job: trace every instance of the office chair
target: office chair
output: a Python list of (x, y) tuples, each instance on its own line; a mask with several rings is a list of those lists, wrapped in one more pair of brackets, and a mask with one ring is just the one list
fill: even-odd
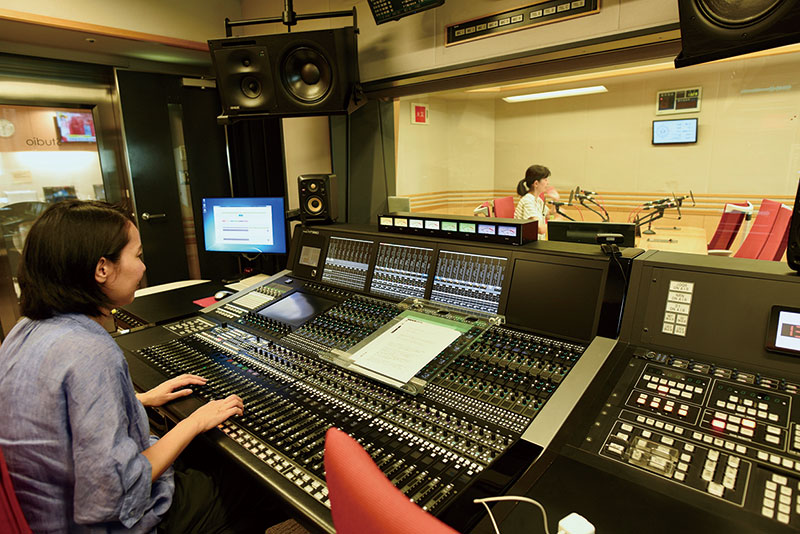
[(772, 229), (761, 251), (758, 256), (758, 259), (773, 261), (780, 261), (784, 254), (788, 245), (789, 232), (792, 214), (792, 209), (786, 205), (781, 205), (776, 219)]
[(457, 532), (415, 504), (389, 481), (372, 460), (368, 453), (349, 435), (336, 428), (331, 427), (326, 434), (324, 461), (333, 521), (337, 534), (361, 534), (370, 533), (393, 534), (457, 534)]
[(7, 534), (33, 534), (23, 514), (13, 488), (9, 472), (1, 450), (0, 451), (0, 532)]
[(494, 200), (494, 207), (495, 217), (502, 218), (514, 218), (515, 205), (513, 196), (508, 196), (506, 197), (502, 197)]
[(752, 215), (753, 209), (753, 204), (749, 202), (735, 204), (731, 203), (725, 204), (724, 210), (713, 236), (708, 244), (708, 255), (720, 255), (727, 256), (731, 254), (731, 248), (739, 231), (742, 224), (745, 219), (749, 220)]
[(780, 212), (781, 204), (775, 201), (763, 199), (754, 222), (750, 230), (739, 248), (733, 257), (742, 258), (758, 259), (759, 256), (771, 233)]

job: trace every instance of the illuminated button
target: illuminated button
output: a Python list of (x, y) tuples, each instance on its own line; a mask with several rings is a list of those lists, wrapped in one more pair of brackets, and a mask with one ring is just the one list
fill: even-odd
[(649, 389), (653, 389), (654, 390), (658, 389), (658, 385), (652, 382), (650, 383), (648, 383), (646, 387)]
[(704, 391), (702, 387), (695, 387), (695, 391), (694, 392), (699, 395), (701, 395), (703, 392)]
[(728, 430), (731, 432), (739, 432), (740, 428), (738, 425), (730, 424), (728, 426)]
[(733, 415), (729, 417), (729, 423), (740, 424), (741, 422), (741, 418), (737, 416)]
[(729, 398), (730, 401), (736, 403), (740, 402), (739, 401), (739, 399), (737, 396), (733, 395), (732, 394)]
[(709, 450), (707, 455), (707, 459), (708, 458), (714, 461), (718, 460), (719, 456), (719, 452), (715, 450)]
[(664, 422), (660, 421), (656, 421), (655, 423), (655, 427), (660, 429), (664, 427)]
[(744, 428), (742, 428), (740, 434), (747, 437), (753, 437), (754, 433), (752, 429)]
[(724, 431), (726, 427), (726, 423), (723, 421), (718, 419), (714, 419), (711, 424), (713, 428), (720, 431)]
[(679, 415), (685, 417), (688, 413), (687, 409), (681, 408), (678, 412)]
[(756, 415), (758, 417), (762, 419), (766, 419), (767, 417), (767, 412), (763, 411), (758, 411)]
[(726, 441), (724, 446), (726, 450), (731, 450), (732, 452), (735, 448), (735, 444), (733, 442), (727, 441)]
[(671, 388), (669, 391), (670, 394), (676, 396), (680, 394), (680, 390), (679, 390), (676, 388)]
[(748, 416), (755, 416), (757, 415), (757, 411), (753, 408), (748, 408), (746, 412)]
[(736, 409), (736, 405), (732, 403), (727, 403), (725, 407), (729, 410), (733, 410), (732, 411)]
[(667, 436), (663, 436), (661, 440), (662, 443), (669, 446), (673, 445), (674, 441), (672, 438)]
[(744, 399), (743, 404), (748, 407), (752, 407), (754, 404), (752, 400), (748, 399)]
[(769, 499), (773, 501), (777, 499), (777, 495), (775, 491), (769, 489), (765, 489), (764, 496), (765, 499)]
[(716, 406), (720, 408), (724, 408), (726, 407), (726, 403), (724, 401), (720, 400), (719, 399), (716, 403)]
[(714, 418), (724, 421), (727, 420), (727, 414), (720, 412), (715, 412)]
[(656, 389), (661, 393), (667, 393), (669, 392), (669, 388), (665, 385), (661, 385)]
[(667, 431), (671, 432), (674, 430), (674, 426), (671, 424), (666, 424), (664, 428)]
[(773, 490), (773, 491), (777, 490), (778, 485), (777, 484), (777, 483), (771, 480), (767, 480), (769, 481), (766, 481), (765, 486), (768, 490)]
[(633, 430), (633, 426), (627, 423), (623, 423), (620, 428), (624, 431), (626, 432), (630, 432)]
[(668, 386), (672, 388), (676, 387), (676, 382), (673, 380), (671, 380), (667, 382)]
[(725, 468), (725, 472), (724, 476), (727, 477), (732, 477), (735, 479), (737, 475), (738, 471), (738, 469), (729, 465)]
[(636, 420), (640, 423), (644, 423), (645, 421), (645, 417), (643, 416), (637, 416)]
[(709, 444), (713, 442), (713, 438), (712, 437), (708, 435), (704, 435), (703, 438), (703, 442), (708, 443), (710, 443)]
[[(790, 495), (782, 495), (784, 494), (780, 495), (779, 500), (780, 505), (786, 506), (791, 505), (792, 500)], [(788, 508), (785, 512), (785, 513), (789, 513), (789, 512)]]
[(654, 408), (658, 408), (660, 403), (658, 400), (654, 400), (650, 402), (650, 407)]
[(770, 464), (771, 463), (775, 465), (780, 465), (781, 463), (781, 459), (779, 456), (772, 454), (769, 457)]
[(738, 444), (736, 446), (736, 452), (740, 454), (745, 455), (747, 451), (747, 449), (745, 446)]
[(693, 446), (695, 445), (690, 444), (686, 443), (688, 444), (685, 444), (684, 449), (685, 450), (688, 452), (694, 452), (695, 447)]
[(769, 498), (765, 497), (763, 501), (763, 506), (770, 509), (774, 509), (776, 504), (774, 500)]
[(769, 420), (774, 422), (778, 421), (779, 418), (777, 414), (770, 413), (768, 416), (768, 418)]
[(762, 507), (762, 515), (768, 518), (772, 519), (774, 515), (774, 510), (766, 507)]
[(740, 458), (736, 456), (730, 456), (729, 455), (727, 464), (735, 468), (739, 466), (740, 464)]
[(769, 454), (763, 451), (758, 451), (757, 455), (758, 459), (764, 461), (768, 461), (769, 457)]
[(690, 392), (694, 391), (694, 386), (688, 385), (686, 385), (685, 389)]
[[(673, 475), (675, 479), (680, 481), (684, 481), (685, 477), (685, 472), (683, 471), (675, 471)], [(800, 508), (800, 505), (797, 506)]]
[(676, 387), (680, 389), (684, 389), (686, 387), (684, 383), (678, 383)]
[(694, 432), (692, 436), (694, 440), (700, 440), (704, 437), (703, 436), (702, 434), (698, 432)]
[(685, 453), (680, 456), (681, 461), (686, 462), (691, 462), (692, 457), (688, 454)]
[(649, 381), (651, 378), (652, 377), (648, 374), (644, 374), (643, 377), (643, 378), (645, 381)]
[(715, 438), (713, 441), (714, 445), (718, 447), (722, 447), (724, 442), (720, 439), (719, 438)]
[(650, 426), (652, 426), (655, 422), (656, 421), (652, 418), (647, 418), (646, 420), (646, 424)]
[(650, 431), (646, 430), (644, 430), (643, 432), (642, 430), (641, 436), (646, 439), (649, 439), (651, 436), (652, 435)]
[(769, 406), (765, 403), (761, 402), (756, 406), (761, 410), (768, 410)]
[(722, 497), (725, 489), (723, 485), (713, 482), (709, 482), (708, 487), (708, 492), (713, 495), (718, 497)]
[(780, 429), (777, 427), (770, 425), (768, 425), (767, 428), (767, 432), (771, 434), (778, 435), (779, 437), (780, 433)]
[(723, 482), (722, 485), (726, 488), (732, 491), (735, 487), (735, 477), (731, 477), (727, 476), (723, 478)]
[(624, 441), (628, 441), (629, 435), (625, 433), (621, 432), (617, 432), (616, 437)]
[(642, 397), (644, 396), (640, 397), (639, 397), (636, 402), (641, 405), (647, 404), (646, 403), (646, 397)]
[(674, 432), (678, 434), (679, 435), (683, 435), (684, 431), (684, 429), (680, 427), (675, 427), (675, 428)]
[(738, 413), (742, 413), (742, 414), (746, 413), (746, 408), (743, 406), (736, 406), (736, 412)]
[(684, 462), (679, 462), (677, 468), (678, 470), (683, 471), (683, 472), (688, 471), (688, 464)]
[(781, 442), (780, 441), (779, 437), (771, 435), (765, 435), (765, 440), (770, 443), (777, 445)]
[(666, 378), (662, 378), (657, 381), (661, 384), (667, 384), (668, 380)]
[(788, 524), (790, 520), (790, 516), (786, 513), (778, 513), (777, 516), (777, 520), (782, 523), (787, 524)]
[(711, 481), (713, 478), (713, 471), (708, 469), (704, 469), (702, 473), (701, 478), (705, 481)]
[(742, 426), (753, 429), (756, 427), (756, 422), (752, 420), (748, 419), (744, 419), (743, 421), (742, 419)]
[(674, 406), (670, 405), (665, 405), (663, 409), (667, 412), (670, 413), (674, 410)]
[(691, 399), (692, 397), (691, 393), (687, 392), (688, 391), (684, 391), (679, 395), (683, 398), (687, 398)]

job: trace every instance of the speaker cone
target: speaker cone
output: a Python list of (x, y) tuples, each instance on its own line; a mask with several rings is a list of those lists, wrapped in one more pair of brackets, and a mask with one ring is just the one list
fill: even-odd
[(306, 212), (312, 215), (317, 215), (323, 211), (324, 204), (321, 198), (317, 196), (312, 196), (307, 199), (306, 204)]
[(326, 58), (317, 50), (307, 47), (299, 47), (288, 53), (284, 61), (281, 75), (282, 81), (287, 91), (295, 98), (305, 103), (312, 103), (322, 100), (330, 91), (332, 84), (332, 69)]
[(708, 18), (724, 26), (739, 26), (751, 24), (769, 14), (773, 9), (785, 0), (745, 0), (733, 2), (729, 0), (697, 0), (699, 6)]
[(253, 76), (246, 76), (242, 78), (241, 85), (241, 89), (243, 94), (247, 97), (253, 99), (258, 98), (262, 93), (262, 86), (260, 80)]

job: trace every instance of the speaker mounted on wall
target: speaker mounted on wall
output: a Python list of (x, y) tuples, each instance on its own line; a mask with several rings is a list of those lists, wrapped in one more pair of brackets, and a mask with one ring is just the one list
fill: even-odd
[(800, 181), (798, 181), (798, 188), (794, 204), (789, 233), (787, 249), (787, 262), (790, 268), (796, 271), (800, 272)]
[(300, 218), (304, 225), (327, 224), (335, 222), (338, 216), (338, 206), (336, 185), (337, 179), (335, 174), (309, 174), (298, 176), (298, 193), (300, 208)]
[(354, 26), (335, 29), (221, 39), (208, 41), (223, 108), (222, 121), (240, 118), (255, 118), (267, 116), (293, 116), (343, 114), (351, 112), (365, 102), (359, 81), (356, 33)]
[(800, 42), (800, 3), (795, 0), (753, 0), (741, 1), (719, 0), (679, 0), (679, 9), (682, 50), (675, 60), (675, 66), (678, 68)]

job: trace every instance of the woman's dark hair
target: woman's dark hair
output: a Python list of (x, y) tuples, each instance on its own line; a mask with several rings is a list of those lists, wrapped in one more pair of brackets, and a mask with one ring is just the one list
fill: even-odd
[(31, 227), (24, 246), (18, 277), (21, 293), (20, 304), (22, 314), (32, 319), (46, 319), (57, 314), (78, 313), (94, 317), (100, 316), (103, 308), (108, 308), (109, 301), (94, 278), (96, 267), (101, 257), (113, 262), (118, 262), (122, 250), (129, 241), (127, 224), (132, 220), (122, 207), (96, 201), (65, 200), (52, 205), (43, 212)]
[(524, 196), (533, 187), (533, 183), (546, 178), (550, 176), (551, 172), (548, 168), (540, 165), (532, 165), (527, 168), (524, 179), (519, 182), (517, 188), (517, 192), (519, 196)]

